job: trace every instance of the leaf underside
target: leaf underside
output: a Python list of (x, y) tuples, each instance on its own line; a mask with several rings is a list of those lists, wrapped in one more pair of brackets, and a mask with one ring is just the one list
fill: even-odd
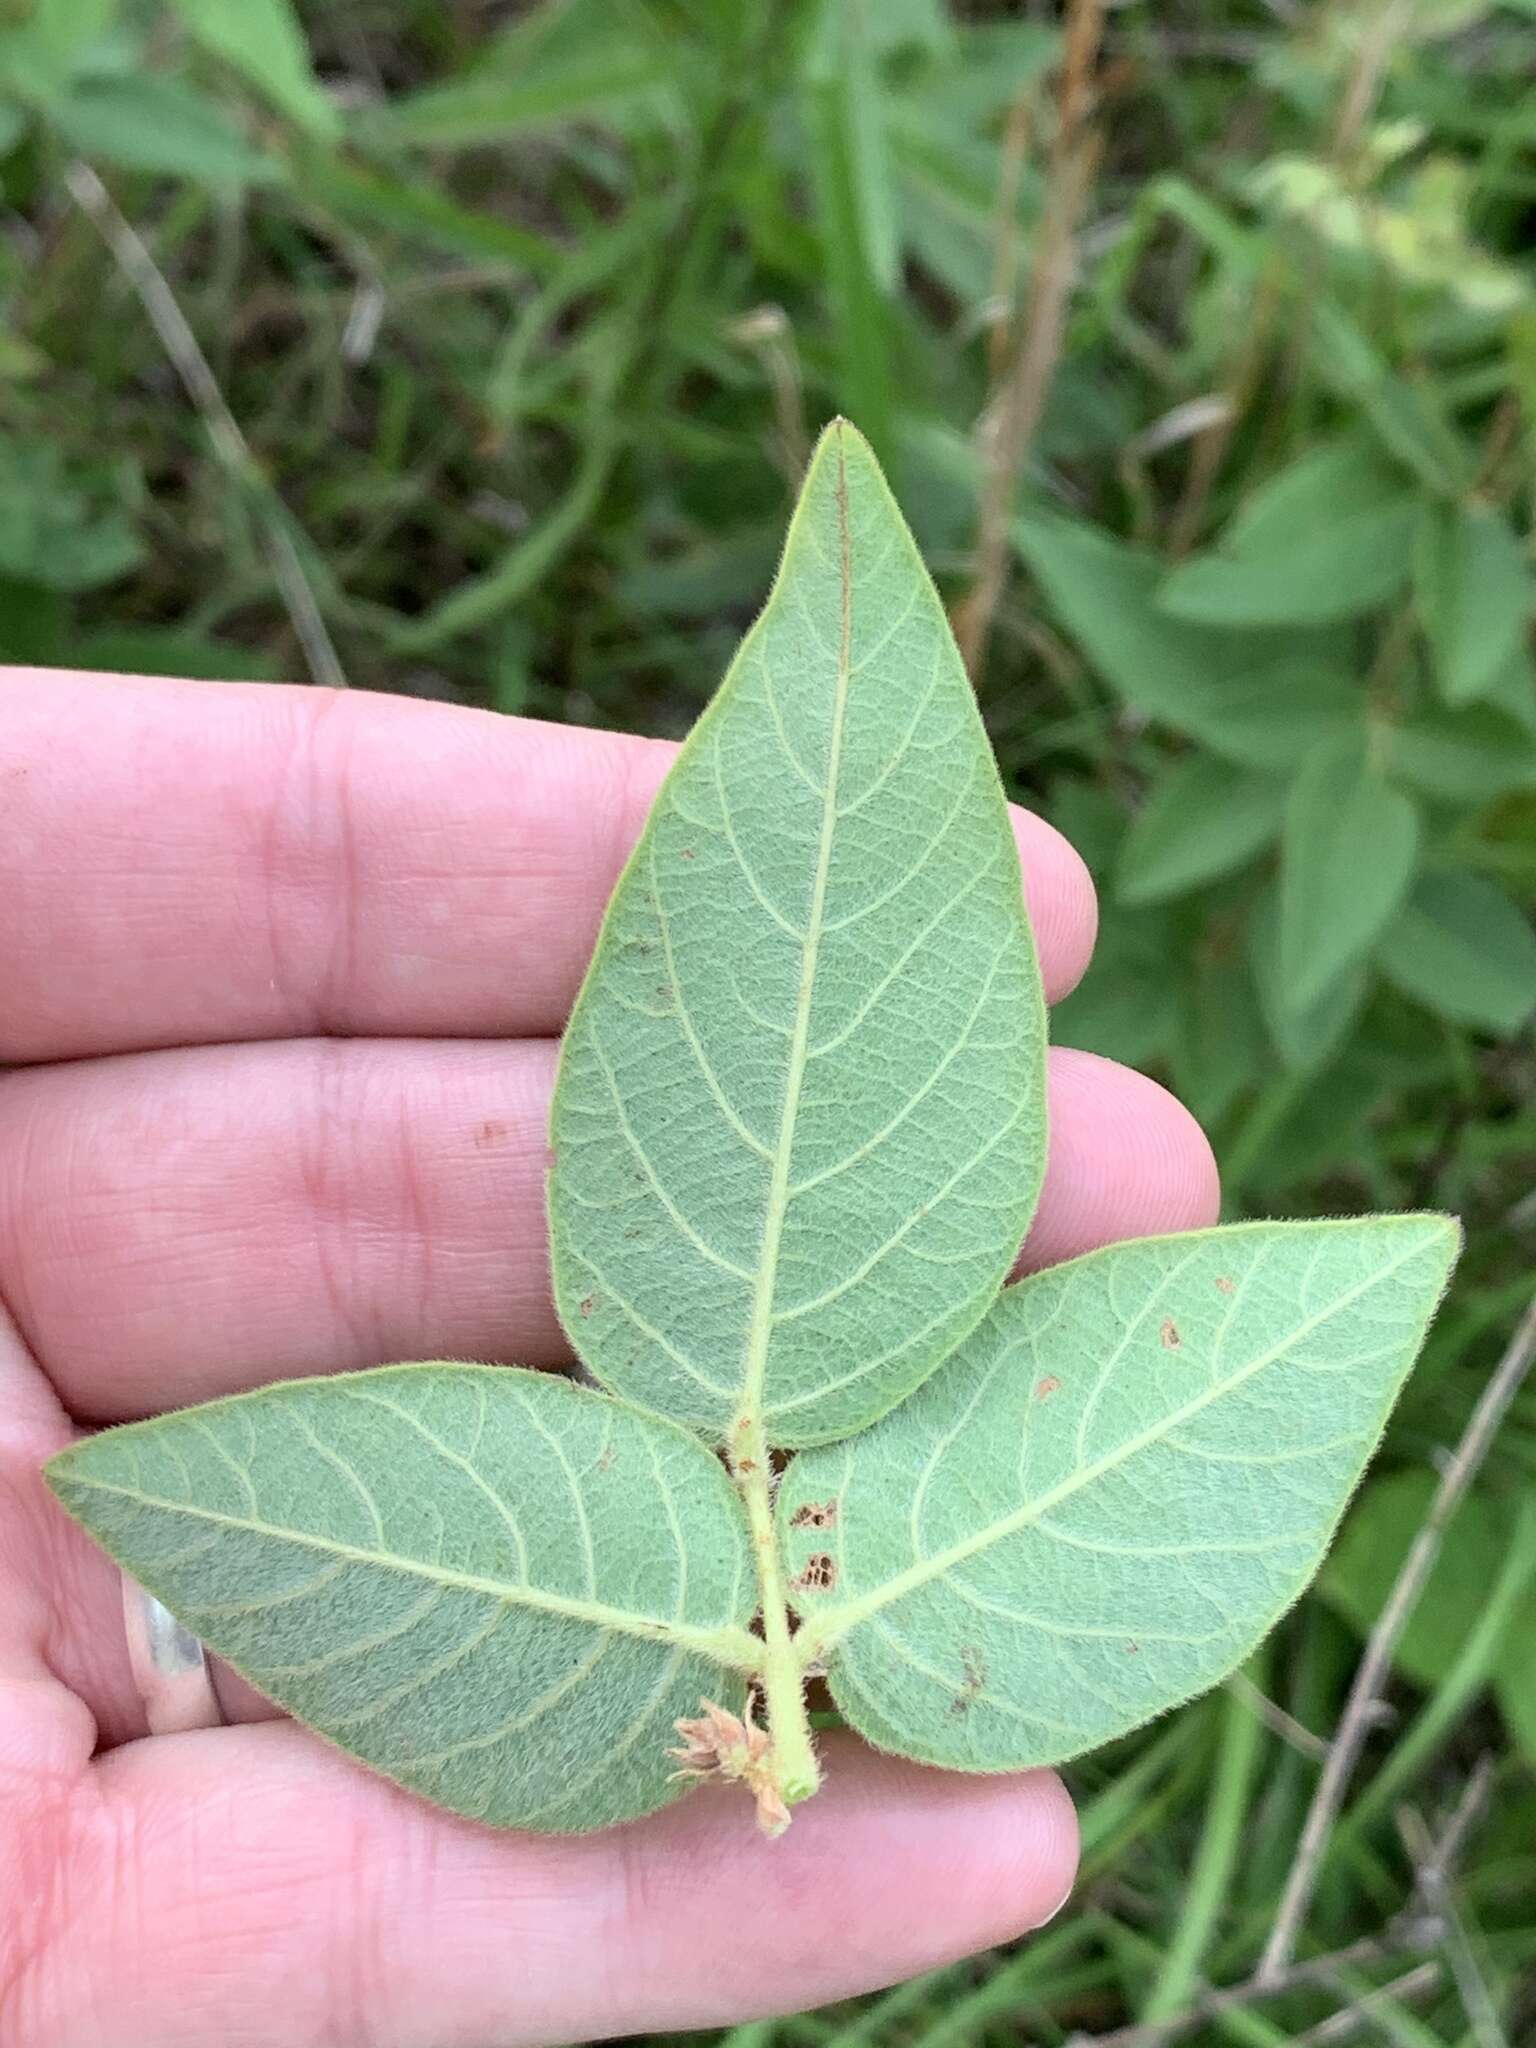
[(1456, 1252), (1456, 1227), (1442, 1217), (1404, 1216), (1340, 1223), (1248, 1225), (1114, 1246), (1012, 1287), (942, 1373), (866, 1434), (796, 1458), (781, 1487), (778, 1518), (791, 1585), (811, 1642), (823, 1643), (831, 1690), (850, 1722), (881, 1748), (954, 1768), (997, 1771), (1059, 1761), (1106, 1741), (1221, 1679), (1275, 1621), (1311, 1578), (1415, 1354)]
[[(1044, 1011), (1005, 800), (943, 609), (867, 445), (839, 421), (817, 447), (769, 604), (668, 776), (611, 904), (565, 1039), (552, 1120), (550, 1223), (556, 1303), (582, 1358), (618, 1399), (510, 1368), (420, 1364), (283, 1384), (88, 1438), (47, 1468), (59, 1500), (181, 1621), (283, 1707), (368, 1765), (453, 1811), (500, 1825), (575, 1832), (649, 1812), (676, 1795), (674, 1723), (753, 1788), (774, 1825), (818, 1780), (801, 1682), (820, 1663), (848, 1720), (883, 1749), (980, 1772), (1064, 1760), (1220, 1681), (1310, 1579), (1411, 1363), (1456, 1251), (1455, 1225), (1435, 1216), (1244, 1226), (1110, 1247), (998, 1293), (1031, 1216), (1044, 1160)], [(1332, 1001), (1357, 954), (1391, 922), (1412, 866), (1417, 814), (1342, 746), (1313, 747), (1286, 814), (1279, 944), (1285, 990)], [(1346, 841), (1398, 844), (1392, 894), (1343, 915), (1318, 878)], [(1260, 843), (1185, 832), (1173, 853), (1217, 872)], [(750, 1677), (766, 1696), (769, 1734), (742, 1721)], [(771, 1505), (772, 1446), (796, 1450)], [(1383, 943), (1411, 971), (1400, 919)]]
[(943, 609), (867, 445), (841, 422), (822, 437), (768, 605), (670, 773), (616, 894), (566, 1036), (552, 1125), (551, 1235), (557, 1305), (587, 1364), (616, 1393), (725, 1441), (744, 1405), (762, 1413), (770, 1440), (788, 1447), (829, 1440), (866, 1425), (923, 1380), (986, 1311), (1031, 1216), (1043, 1161), (1043, 1010), (1015, 849), (995, 765)]
[(746, 1684), (711, 1648), (743, 1647), (756, 1600), (744, 1515), (720, 1463), (687, 1433), (551, 1376), (496, 1367), (416, 1365), (277, 1386), (89, 1438), (51, 1462), (48, 1480), (66, 1508), (188, 1627), (280, 1705), (371, 1766), (456, 1812), (498, 1825), (578, 1832), (653, 1810), (678, 1793), (667, 1751), (675, 1721), (707, 1695), (739, 1711)]

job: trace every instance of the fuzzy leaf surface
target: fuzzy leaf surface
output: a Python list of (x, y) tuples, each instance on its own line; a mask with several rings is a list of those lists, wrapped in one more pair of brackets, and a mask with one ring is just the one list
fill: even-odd
[(65, 1507), (188, 1627), (279, 1704), (369, 1765), (454, 1811), (498, 1825), (581, 1831), (653, 1810), (677, 1794), (666, 1752), (674, 1721), (706, 1695), (739, 1709), (755, 1596), (744, 1516), (719, 1462), (683, 1431), (551, 1376), (500, 1368), (413, 1364), (276, 1386), (92, 1436), (51, 1461), (48, 1480)]
[(742, 1412), (761, 1412), (770, 1441), (789, 1446), (829, 1440), (866, 1425), (920, 1383), (987, 1311), (1032, 1213), (1042, 1165), (1044, 1016), (1014, 844), (992, 755), (942, 607), (871, 453), (854, 430), (838, 423), (824, 435), (808, 475), (771, 599), (668, 777), (615, 895), (567, 1032), (552, 1121), (551, 1236), (557, 1305), (586, 1362), (614, 1392), (723, 1441)]
[(881, 1748), (952, 1768), (997, 1771), (1059, 1761), (1103, 1743), (1218, 1681), (1248, 1653), (1310, 1579), (1417, 1351), (1456, 1252), (1456, 1226), (1441, 1216), (1401, 1216), (1347, 1222), (1244, 1225), (1110, 1247), (1012, 1287), (945, 1369), (868, 1433), (795, 1459), (780, 1488), (779, 1525), (808, 1655), (824, 1654), (833, 1693), (849, 1721)]

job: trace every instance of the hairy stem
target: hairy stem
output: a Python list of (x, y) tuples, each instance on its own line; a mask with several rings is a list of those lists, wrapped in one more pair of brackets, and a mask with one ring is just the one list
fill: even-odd
[(761, 1671), (777, 1787), (787, 1807), (812, 1796), (821, 1782), (806, 1706), (801, 1666), (790, 1630), (784, 1580), (773, 1517), (771, 1461), (760, 1415), (747, 1416), (732, 1449), (732, 1469), (747, 1511), (758, 1572), (764, 1637)]

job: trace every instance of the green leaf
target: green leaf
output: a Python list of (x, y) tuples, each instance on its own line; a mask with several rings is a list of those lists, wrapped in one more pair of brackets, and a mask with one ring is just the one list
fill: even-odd
[(81, 667), (131, 675), (168, 676), (207, 680), (278, 680), (280, 673), (278, 661), (260, 650), (173, 626), (102, 628), (76, 636), (73, 654)]
[(551, 1235), (557, 1306), (593, 1372), (620, 1395), (725, 1439), (741, 1412), (764, 1412), (770, 1441), (794, 1446), (861, 1428), (918, 1384), (987, 1310), (1033, 1210), (1043, 1152), (1043, 1011), (1011, 832), (995, 767), (942, 607), (866, 443), (837, 422), (815, 454), (770, 602), (671, 772), (615, 895), (566, 1036), (552, 1122)]
[(1318, 746), (1305, 760), (1287, 802), (1282, 847), (1279, 947), (1284, 1002), (1300, 1011), (1314, 1005), (1346, 970), (1365, 955), (1401, 907), (1411, 884), (1418, 852), (1418, 820), (1410, 799), (1386, 785), (1362, 744), (1350, 740)]
[(1175, 936), (1166, 913), (1143, 912), (1135, 916), (1112, 916), (1104, 921), (1090, 966), (1081, 984), (1056, 1007), (1051, 1025), (1054, 1042), (1135, 1066), (1153, 1065), (1168, 1054), (1178, 1027), (1178, 991), (1168, 968)]
[(552, 1376), (484, 1366), (411, 1365), (284, 1384), (90, 1437), (50, 1462), (47, 1480), (66, 1508), (188, 1627), (282, 1706), (375, 1769), (453, 1810), (493, 1824), (577, 1832), (652, 1810), (676, 1795), (666, 1750), (673, 1722), (706, 1695), (740, 1706), (755, 1597), (745, 1518), (720, 1463), (684, 1432)]
[(1383, 727), (1380, 739), (1394, 777), (1433, 798), (1465, 803), (1482, 803), (1510, 789), (1536, 787), (1536, 735), (1507, 711), (1490, 702), (1452, 708), (1429, 704), (1410, 718)]
[(1218, 625), (1318, 624), (1355, 617), (1381, 604), (1408, 580), (1419, 516), (1419, 499), (1367, 443), (1353, 438), (1314, 448), (1256, 491), (1229, 525), (1216, 551), (1173, 569), (1159, 591), (1159, 604), (1176, 616)]
[(1419, 614), (1431, 648), (1441, 694), (1450, 705), (1464, 704), (1490, 695), (1521, 650), (1530, 622), (1536, 590), (1524, 551), (1504, 518), (1492, 508), (1476, 505), (1426, 507), (1422, 520), (1414, 570)]
[[(1490, 1503), (1475, 1493), (1462, 1504), (1447, 1527), (1430, 1576), (1398, 1642), (1394, 1661), (1415, 1683), (1429, 1690), (1439, 1685), (1452, 1668), (1496, 1575), (1506, 1541)], [(1350, 1513), (1318, 1580), (1322, 1596), (1348, 1619), (1362, 1637), (1368, 1636), (1379, 1618), (1413, 1542), (1426, 1519), (1438, 1485), (1437, 1475), (1426, 1468), (1397, 1472), (1370, 1484)]]
[(1405, 497), (1403, 476), (1362, 437), (1351, 436), (1315, 446), (1257, 488), (1232, 518), (1222, 538), (1223, 551), (1251, 560), (1290, 553), (1322, 529), (1369, 514), (1395, 510)]
[(300, 187), (305, 196), (338, 213), (345, 221), (479, 261), (498, 263), (544, 275), (558, 269), (565, 258), (557, 244), (509, 220), (456, 205), (439, 187), (426, 183), (408, 183), (362, 170), (339, 157), (312, 152), (299, 168)]
[(278, 108), (311, 133), (328, 140), (339, 128), (337, 113), (315, 81), (304, 36), (290, 0), (174, 0), (191, 34), (207, 49), (240, 71)]
[(1518, 1625), (1510, 1627), (1501, 1644), (1495, 1676), (1495, 1689), (1503, 1719), (1528, 1767), (1536, 1770), (1536, 1612), (1532, 1612)]
[(1408, 579), (1419, 516), (1418, 500), (1404, 492), (1396, 501), (1299, 530), (1284, 548), (1269, 544), (1265, 549), (1197, 557), (1175, 569), (1161, 585), (1158, 602), (1175, 617), (1218, 626), (1321, 624), (1357, 617), (1385, 603)]
[(1211, 1127), (1224, 1117), (1237, 1098), (1258, 1081), (1268, 1065), (1266, 1026), (1251, 966), (1242, 953), (1228, 944), (1208, 941), (1194, 950), (1181, 992), (1179, 1028), (1173, 1048), (1172, 1079), (1175, 1091), (1201, 1123)]
[(1520, 1030), (1536, 1008), (1536, 939), (1526, 915), (1494, 882), (1473, 874), (1449, 872), (1424, 875), (1409, 904), (1384, 935), (1375, 956), (1382, 973), (1397, 987), (1438, 1014), (1503, 1036)]
[(1297, 1005), (1293, 983), (1282, 966), (1280, 892), (1278, 886), (1267, 888), (1257, 899), (1249, 920), (1248, 951), (1259, 1004), (1272, 1041), (1286, 1067), (1303, 1070), (1319, 1068), (1338, 1051), (1360, 1012), (1367, 994), (1368, 976), (1363, 963), (1347, 970), (1310, 1004)]
[(846, 169), (853, 189), (852, 214), (858, 225), (865, 264), (876, 289), (887, 294), (896, 286), (901, 253), (885, 126), (884, 94), (872, 42), (871, 0), (823, 0), (806, 64), (808, 80), (818, 89), (835, 87), (839, 94), (838, 113), (845, 126)]
[(1058, 1762), (1114, 1737), (1215, 1683), (1243, 1659), (1310, 1579), (1411, 1364), (1454, 1260), (1458, 1231), (1445, 1217), (1412, 1216), (1329, 1223), (1247, 1225), (1110, 1247), (1013, 1287), (944, 1371), (865, 1435), (796, 1458), (783, 1479), (777, 1520), (802, 1624), (802, 1655), (824, 1659), (833, 1696), (850, 1722), (878, 1746), (925, 1761), (981, 1771)]
[(1397, 374), (1366, 333), (1337, 306), (1326, 301), (1312, 309), (1316, 345), (1312, 359), (1321, 376), (1350, 405), (1359, 408), (1364, 424), (1377, 436), (1384, 451), (1438, 494), (1452, 498), (1470, 487), (1474, 470), (1470, 450), (1449, 420), (1432, 385), (1424, 378), (1412, 382)]
[(119, 506), (106, 499), (102, 480), (83, 472), (79, 479), (66, 470), (61, 450), (55, 442), (0, 439), (0, 575), (62, 592), (95, 589), (122, 577), (142, 559), (143, 547), (131, 521)]
[(70, 61), (113, 29), (119, 12), (119, 0), (34, 0), (25, 31), (66, 61)]
[(1362, 700), (1328, 635), (1211, 627), (1172, 617), (1158, 608), (1157, 595), (1167, 564), (1092, 527), (1032, 511), (1014, 522), (1014, 542), (1061, 620), (1105, 682), (1133, 709), (1202, 741), (1222, 757), (1240, 764), (1279, 771), (1291, 767), (1320, 739), (1359, 727), (1363, 715)]
[(566, 4), (535, 9), (493, 41), (482, 60), (465, 76), (400, 96), (358, 114), (356, 128), (371, 141), (433, 149), (452, 149), (502, 143), (512, 135), (560, 128), (595, 118), (611, 119), (664, 97), (672, 91), (678, 60), (642, 10), (607, 0), (566, 0)]
[[(1394, 1656), (1397, 1668), (1425, 1691), (1436, 1691), (1455, 1673), (1509, 1549), (1510, 1534), (1494, 1500), (1474, 1492), (1462, 1502), (1445, 1530), (1431, 1573), (1399, 1640)], [(1399, 1472), (1372, 1483), (1351, 1512), (1319, 1578), (1319, 1591), (1365, 1639), (1374, 1628), (1413, 1542), (1425, 1522), (1439, 1482), (1435, 1473), (1421, 1469)], [(1536, 1599), (1528, 1590), (1499, 1647), (1493, 1684), (1507, 1728), (1527, 1760), (1536, 1765)]]
[(845, 40), (859, 50), (857, 0), (826, 0), (805, 70), (802, 113), (827, 292), (839, 328), (839, 397), (863, 422), (875, 447), (888, 456), (891, 439), (891, 308), (882, 288), (880, 266), (886, 263), (894, 274), (893, 230), (885, 223), (890, 204), (882, 138), (871, 104), (871, 79), (867, 53), (851, 60), (844, 53)]
[(1124, 903), (1148, 903), (1166, 899), (1241, 867), (1279, 834), (1285, 786), (1276, 779), (1236, 769), (1217, 759), (1197, 757), (1172, 766), (1153, 786), (1121, 850), (1115, 891)]
[(107, 160), (128, 169), (228, 186), (270, 180), (281, 175), (281, 166), (272, 158), (256, 150), (207, 101), (174, 81), (149, 74), (82, 78), (47, 111), (68, 145), (87, 158)]

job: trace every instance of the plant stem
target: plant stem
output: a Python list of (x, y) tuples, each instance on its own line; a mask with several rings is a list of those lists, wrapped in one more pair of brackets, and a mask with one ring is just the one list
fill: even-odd
[(733, 1473), (746, 1508), (757, 1563), (765, 1649), (761, 1667), (776, 1782), (786, 1807), (813, 1796), (821, 1779), (806, 1707), (803, 1677), (789, 1625), (785, 1588), (773, 1517), (772, 1468), (761, 1416), (751, 1414), (732, 1451)]

